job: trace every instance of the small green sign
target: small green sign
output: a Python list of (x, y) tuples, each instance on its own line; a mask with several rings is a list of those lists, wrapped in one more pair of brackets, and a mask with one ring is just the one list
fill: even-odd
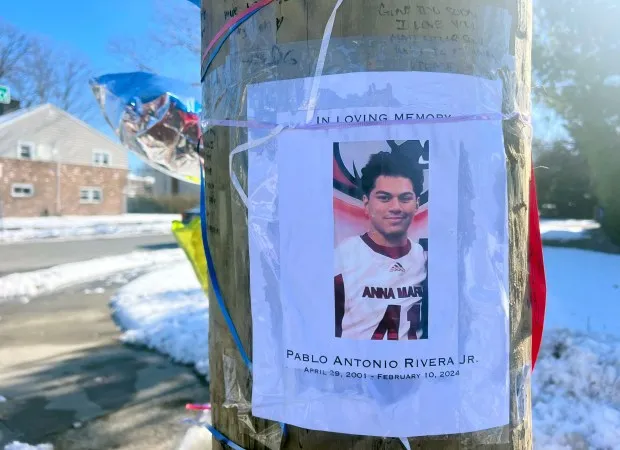
[(8, 86), (4, 86), (0, 85), (0, 103), (6, 104), (10, 104), (11, 100), (10, 89)]

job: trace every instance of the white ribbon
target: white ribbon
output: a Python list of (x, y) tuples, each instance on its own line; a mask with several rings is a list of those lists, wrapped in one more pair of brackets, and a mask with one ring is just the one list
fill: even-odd
[(310, 123), (313, 118), (316, 107), (318, 92), (323, 71), (327, 52), (332, 33), (337, 11), (344, 0), (338, 0), (334, 8), (326, 25), (323, 36), (312, 85), (307, 107), (306, 123)]
[[(343, 1), (344, 0), (338, 0), (331, 14), (324, 31), (319, 54), (312, 83), (312, 85), (307, 105), (306, 123), (310, 123), (313, 117), (317, 102), (317, 97), (326, 57), (337, 12)], [(232, 162), (234, 156), (239, 153), (247, 151), (255, 147), (261, 146), (276, 136), (287, 127), (283, 125), (278, 125), (265, 137), (242, 144), (235, 148), (229, 155), (229, 173), (232, 185), (239, 195), (241, 200), (247, 208), (248, 206), (248, 197), (241, 185), (233, 169)]]

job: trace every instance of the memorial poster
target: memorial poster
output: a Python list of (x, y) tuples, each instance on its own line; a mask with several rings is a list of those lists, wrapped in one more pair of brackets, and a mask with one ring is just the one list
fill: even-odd
[(506, 425), (509, 419), (508, 248), (506, 174), (501, 114), (502, 82), (464, 75), (412, 72), (372, 72), (323, 76), (318, 87), (312, 78), (269, 82), (248, 86), (248, 116), (250, 120), (285, 125), (282, 131), (250, 128), (249, 141), (261, 143), (248, 151), (248, 217), (253, 338), (253, 415), (311, 429), (355, 434), (396, 437), (461, 433)]

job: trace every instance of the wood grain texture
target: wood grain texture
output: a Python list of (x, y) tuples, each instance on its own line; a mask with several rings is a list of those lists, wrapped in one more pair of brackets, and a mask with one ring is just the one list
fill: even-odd
[[(443, 48), (442, 37), (459, 34), (459, 39), (473, 39), (484, 44), (501, 34), (507, 35), (509, 52), (515, 60), (515, 72), (504, 71), (506, 113), (521, 112), (526, 117), (530, 114), (531, 0), (345, 0), (338, 12), (323, 73), (341, 73), (364, 70), (418, 70), (478, 74), (486, 64), (492, 69), (498, 57), (483, 61), (473, 52), (442, 54), (435, 50)], [(281, 0), (264, 9), (233, 34), (214, 61), (203, 86), (205, 116), (221, 119), (244, 119), (246, 115), (246, 88), (249, 83), (312, 76), (325, 24), (335, 4), (335, 0)], [(510, 254), (510, 369), (511, 421), (509, 427), (451, 436), (412, 438), (410, 442), (413, 449), (532, 449), (532, 434), (529, 378), (522, 379), (523, 366), (529, 366), (531, 358), (531, 312), (529, 304), (527, 254), (528, 228), (527, 215), (531, 144), (531, 129), (519, 115), (504, 122), (505, 151), (507, 156)], [(231, 185), (229, 175), (229, 151), (247, 140), (247, 131), (240, 128), (214, 127), (205, 132), (208, 236), (224, 298), (247, 352), (251, 355), (252, 322), (250, 309), (247, 210)], [(211, 393), (214, 426), (245, 449), (264, 449), (275, 440), (263, 439), (277, 434), (277, 424), (250, 417), (251, 378), (241, 359), (211, 291), (209, 341), (210, 349)], [(402, 449), (399, 440), (325, 433), (289, 427), (290, 434), (282, 449)], [(478, 14), (476, 23), (463, 29), (447, 20), (433, 29), (421, 28), (422, 21), (431, 19), (418, 8), (423, 6), (472, 10), (479, 13), (490, 6), (502, 8), (510, 13), (511, 21), (508, 28), (485, 22), (488, 15)], [(215, 0), (202, 3), (202, 36), (204, 48), (226, 20), (247, 7), (246, 0)], [(234, 159), (234, 169), (244, 188), (247, 183), (247, 155), (242, 154)], [(434, 37), (427, 46), (436, 52), (429, 55), (414, 51), (419, 44), (418, 37)], [(381, 12), (407, 8), (406, 24), (393, 22), (395, 17)], [(214, 448), (223, 448), (214, 440)]]

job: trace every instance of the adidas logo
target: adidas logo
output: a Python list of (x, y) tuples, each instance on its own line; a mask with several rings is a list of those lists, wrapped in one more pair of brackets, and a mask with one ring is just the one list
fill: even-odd
[(390, 272), (406, 272), (405, 268), (399, 263), (395, 263), (390, 269)]

